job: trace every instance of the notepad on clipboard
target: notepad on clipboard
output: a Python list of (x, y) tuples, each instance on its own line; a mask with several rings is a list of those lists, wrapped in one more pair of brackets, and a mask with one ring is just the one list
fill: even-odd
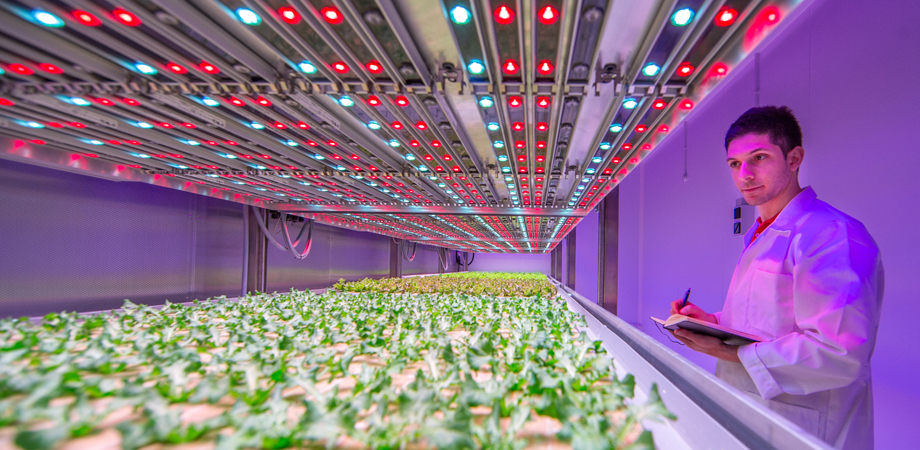
[(721, 340), (726, 344), (731, 345), (743, 345), (752, 343), (763, 342), (765, 339), (755, 335), (736, 330), (713, 323), (700, 320), (683, 315), (676, 314), (671, 316), (666, 320), (662, 320), (654, 317), (649, 317), (654, 321), (660, 324), (666, 329), (670, 330), (683, 329), (704, 335), (715, 337)]

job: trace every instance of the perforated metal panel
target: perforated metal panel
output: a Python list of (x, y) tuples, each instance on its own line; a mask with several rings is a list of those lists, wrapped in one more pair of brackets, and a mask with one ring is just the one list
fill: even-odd
[(109, 181), (0, 159), (0, 316), (34, 316), (62, 310), (89, 311), (119, 307), (126, 298), (136, 302), (159, 304), (166, 300), (180, 302), (220, 295), (238, 295), (241, 283), (243, 248), (242, 205), (141, 183)]

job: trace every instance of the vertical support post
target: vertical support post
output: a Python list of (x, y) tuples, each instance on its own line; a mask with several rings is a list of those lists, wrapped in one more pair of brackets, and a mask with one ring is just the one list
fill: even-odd
[(565, 284), (571, 289), (575, 290), (576, 274), (576, 230), (574, 227), (566, 237), (566, 277)]
[[(244, 220), (245, 238), (244, 242), (245, 250), (241, 296), (245, 296), (248, 292), (265, 292), (266, 288), (267, 258), (267, 238), (262, 233), (255, 218), (253, 209), (247, 205), (244, 205)], [(262, 215), (263, 220), (268, 221), (266, 209), (257, 208), (258, 214)]]
[(599, 306), (616, 315), (617, 311), (618, 261), (619, 191), (617, 186), (611, 193), (607, 195), (601, 203), (599, 211), (598, 276), (598, 300)]
[(551, 264), (550, 271), (550, 277), (557, 279), (558, 279), (556, 275), (556, 248), (553, 248), (550, 253), (550, 260)]
[(563, 244), (561, 241), (553, 250), (551, 254), (552, 268), (552, 277), (559, 281), (563, 283), (562, 276), (562, 264)]
[(470, 252), (463, 252), (463, 256), (461, 258), (462, 265), (462, 269), (463, 273), (468, 271), (469, 253)]
[(401, 264), (402, 260), (401, 249), (401, 241), (390, 238), (389, 278), (398, 278), (402, 276)]

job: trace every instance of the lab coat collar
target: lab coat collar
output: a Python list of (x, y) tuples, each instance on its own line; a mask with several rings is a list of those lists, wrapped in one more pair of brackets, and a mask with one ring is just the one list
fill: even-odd
[[(784, 232), (792, 230), (797, 219), (802, 213), (810, 207), (816, 198), (816, 194), (812, 188), (808, 186), (791, 200), (777, 216), (773, 223), (763, 233), (774, 232)], [(757, 222), (746, 232), (744, 239), (745, 249), (749, 247), (757, 228)]]
[(792, 230), (797, 219), (806, 211), (810, 208), (817, 197), (815, 192), (811, 186), (805, 188), (790, 201), (778, 215), (769, 229), (776, 231)]

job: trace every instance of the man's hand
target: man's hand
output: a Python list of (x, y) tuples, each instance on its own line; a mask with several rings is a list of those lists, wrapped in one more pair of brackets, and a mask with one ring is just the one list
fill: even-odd
[(706, 313), (704, 310), (693, 304), (688, 302), (687, 305), (681, 308), (684, 299), (678, 299), (673, 302), (672, 301), (670, 315), (679, 314), (700, 320), (712, 323), (719, 323), (715, 315)]
[(679, 329), (671, 332), (677, 339), (688, 347), (695, 351), (709, 355), (723, 360), (740, 363), (741, 362), (738, 356), (738, 346), (729, 345), (725, 344), (717, 338), (695, 333), (683, 329)]

